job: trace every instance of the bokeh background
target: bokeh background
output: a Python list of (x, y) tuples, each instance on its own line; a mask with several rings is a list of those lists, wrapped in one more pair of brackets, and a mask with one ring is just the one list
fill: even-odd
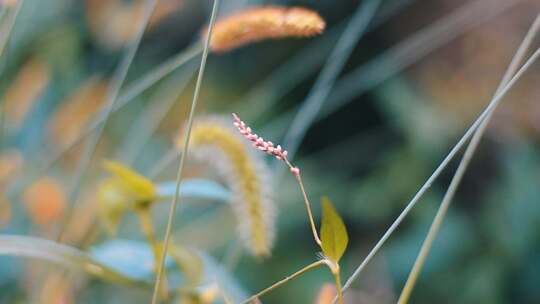
[[(348, 277), (489, 101), (517, 47), (540, 10), (538, 0), (386, 0), (382, 2), (324, 102), (320, 112), (302, 140), (294, 160), (301, 169), (317, 216), (320, 212), (318, 198), (327, 194), (342, 214), (350, 234), (350, 247), (342, 262), (343, 276)], [(200, 56), (196, 56), (145, 91), (132, 98), (111, 115), (82, 182), (82, 190), (75, 201), (70, 192), (87, 140), (74, 146), (45, 171), (39, 169), (95, 121), (105, 103), (108, 85), (128, 45), (134, 40), (145, 8), (143, 0), (24, 0), (0, 61), (1, 136), (0, 179), (3, 197), (0, 206), (0, 233), (52, 239), (64, 228), (63, 242), (84, 250), (110, 239), (96, 219), (96, 186), (103, 174), (100, 164), (104, 158), (117, 159), (146, 175), (170, 152), (187, 116)], [(496, 113), (455, 198), (411, 298), (411, 303), (540, 303), (540, 64), (535, 64), (515, 86)], [(316, 10), (328, 23), (323, 35), (307, 39), (284, 39), (253, 44), (227, 53), (209, 55), (197, 115), (238, 113), (269, 140), (281, 142), (327, 61), (330, 53), (361, 2), (355, 0), (291, 1), (225, 0), (220, 7), (220, 16), (229, 15), (247, 6), (264, 4), (297, 5)], [(205, 202), (180, 208), (173, 232), (176, 241), (200, 249), (228, 267), (230, 276), (250, 295), (316, 259), (316, 247), (311, 238), (300, 191), (281, 165), (268, 160), (275, 185), (275, 203), (278, 209), (276, 242), (271, 257), (260, 260), (238, 249), (234, 217), (227, 206)], [(105, 282), (79, 274), (63, 280), (62, 269), (34, 259), (0, 256), (0, 303), (149, 303), (150, 291)], [(399, 294), (458, 162), (453, 161), (366, 269), (349, 294), (349, 303), (393, 303)], [(153, 69), (198, 42), (210, 16), (212, 1), (160, 0), (120, 91), (120, 98)], [(313, 303), (322, 285), (333, 281), (328, 271), (321, 268), (263, 297), (263, 303)], [(136, 218), (127, 216), (116, 238), (142, 240)], [(10, 1), (1, 1), (2, 40), (18, 6)], [(169, 204), (161, 204), (154, 212), (158, 235), (162, 236)], [(176, 165), (169, 166), (156, 177), (156, 181), (174, 180)], [(201, 172), (195, 164), (188, 165), (187, 176), (196, 176)], [(70, 213), (70, 222), (62, 221)], [(540, 44), (536, 38), (532, 49)]]

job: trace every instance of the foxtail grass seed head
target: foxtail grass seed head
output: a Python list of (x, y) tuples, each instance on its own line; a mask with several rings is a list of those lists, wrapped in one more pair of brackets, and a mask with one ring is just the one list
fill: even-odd
[(112, 176), (106, 179), (100, 184), (98, 192), (99, 202), (99, 215), (106, 228), (109, 233), (114, 234), (122, 217), (127, 210), (133, 210), (139, 208), (144, 208), (156, 200), (156, 189), (154, 185), (151, 181), (132, 170), (118, 163), (110, 161), (106, 161), (103, 166)]
[(275, 146), (271, 141), (267, 141), (258, 135), (253, 133), (251, 128), (244, 122), (233, 112), (233, 124), (243, 136), (247, 139), (252, 142), (253, 147), (261, 151), (273, 156), (282, 161), (286, 163), (289, 167), (292, 174), (297, 177), (300, 175), (300, 169), (291, 165), (287, 157), (288, 152), (279, 145)]
[[(209, 163), (218, 173), (232, 190), (233, 196), (231, 203), (236, 214), (238, 223), (238, 229), (247, 249), (255, 256), (269, 256), (274, 239), (275, 232), (275, 210), (272, 195), (273, 191), (268, 174), (269, 170), (263, 159), (256, 154), (251, 152), (251, 150), (225, 119), (213, 117), (200, 119), (194, 123), (191, 134), (191, 146), (192, 150), (190, 156), (194, 156), (197, 160)], [(183, 140), (179, 140), (180, 145)]]
[(50, 177), (42, 177), (27, 188), (23, 194), (23, 200), (27, 208), (28, 214), (33, 223), (42, 226), (47, 226), (52, 224), (62, 217), (65, 211), (67, 204), (67, 198), (64, 189), (57, 179)]
[(253, 42), (269, 39), (276, 39), (290, 37), (311, 37), (322, 33), (325, 27), (325, 22), (320, 15), (311, 10), (299, 7), (263, 6), (248, 9), (218, 21), (215, 26), (210, 44), (210, 47), (213, 52), (225, 52)]

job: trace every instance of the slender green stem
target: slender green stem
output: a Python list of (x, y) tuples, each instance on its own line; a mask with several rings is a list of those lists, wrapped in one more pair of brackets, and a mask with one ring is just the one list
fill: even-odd
[[(399, 298), (397, 303), (402, 304), (407, 303), (430, 250), (453, 198), (468, 166), (475, 152), (496, 108), (493, 108), (474, 134), (465, 152), (446, 192), (421, 248)], [(511, 62), (496, 91), (495, 95), (501, 91), (515, 73), (526, 54), (534, 38), (540, 27), (540, 15), (538, 15), (517, 51)]]
[(305, 267), (294, 273), (275, 283), (269, 287), (263, 290), (243, 301), (241, 304), (246, 304), (251, 302), (259, 298), (269, 292), (279, 287), (293, 279), (304, 274), (305, 273), (322, 265), (328, 263), (324, 260), (319, 260)]
[[(301, 173), (297, 173), (299, 174), (294, 174), (300, 187), (304, 200), (305, 205), (310, 223), (311, 228), (314, 239), (316, 243), (320, 246), (322, 246), (322, 243), (319, 237), (314, 219), (312, 211), (311, 205), (308, 198), (307, 193), (304, 186), (303, 181), (301, 177)], [(287, 165), (290, 169), (291, 169), (295, 168), (293, 166), (288, 159), (289, 158), (285, 158), (284, 160)]]
[(204, 48), (193, 98), (187, 124), (186, 133), (184, 137), (183, 149), (177, 172), (175, 195), (171, 204), (169, 212), (161, 256), (159, 263), (152, 300), (152, 304), (158, 303), (158, 293), (165, 261), (167, 249), (168, 249), (174, 218), (175, 211), (179, 200), (181, 179), (183, 174), (184, 164), (189, 147), (194, 115), (199, 95), (208, 55), (210, 41), (219, 6), (220, 0), (214, 0), (209, 26)]
[(359, 276), (365, 267), (386, 241), (397, 228), (406, 216), (432, 184), (435, 180), (442, 172), (464, 145), (471, 137), (474, 132), (488, 115), (490, 111), (500, 103), (505, 95), (540, 56), (540, 47), (521, 68), (495, 97), (479, 116), (457, 143), (451, 150), (404, 209), (360, 264), (346, 282), (343, 288), (344, 293)]
[(316, 226), (312, 212), (311, 205), (307, 197), (307, 193), (306, 193), (302, 179), (300, 174), (296, 177), (298, 182), (300, 186), (301, 191), (303, 195), (308, 214), (313, 235), (314, 238), (316, 242), (319, 246), (322, 246), (322, 243), (318, 235), (317, 229)]
[(342, 290), (340, 274), (339, 266), (338, 266), (336, 271), (333, 270), (332, 272), (334, 276), (335, 280), (336, 287), (337, 293), (337, 299), (339, 304), (343, 304), (343, 290)]

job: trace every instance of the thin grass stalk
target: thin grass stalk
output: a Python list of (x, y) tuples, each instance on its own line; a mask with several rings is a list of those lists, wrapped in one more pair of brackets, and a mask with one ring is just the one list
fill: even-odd
[(80, 162), (72, 179), (73, 181), (68, 192), (68, 200), (73, 202), (72, 206), (66, 210), (64, 217), (60, 222), (60, 229), (56, 239), (60, 242), (65, 229), (73, 212), (77, 205), (77, 200), (84, 177), (89, 166), (96, 148), (105, 128), (107, 122), (110, 117), (119, 93), (141, 42), (148, 23), (157, 4), (158, 0), (147, 0), (144, 10), (143, 20), (139, 26), (136, 37), (127, 49), (117, 69), (114, 74), (112, 81), (108, 89), (106, 100), (105, 116), (103, 122), (92, 135), (85, 147), (82, 153)]
[(194, 115), (197, 104), (208, 55), (210, 41), (219, 6), (220, 0), (214, 0), (211, 16), (200, 65), (199, 72), (196, 83), (194, 94), (188, 119), (186, 133), (184, 137), (184, 144), (177, 172), (175, 192), (169, 211), (167, 224), (162, 249), (161, 255), (158, 266), (155, 284), (151, 303), (154, 304), (158, 303), (158, 293), (163, 273), (164, 266), (170, 239), (176, 209), (178, 204), (180, 193), (180, 188), (183, 172), (185, 160), (188, 152)]
[[(441, 204), (431, 225), (410, 273), (398, 300), (398, 304), (407, 304), (418, 277), (421, 271), (444, 218), (469, 164), (491, 119), (496, 108), (493, 108), (486, 117), (476, 131), (467, 147), (449, 186), (442, 200)], [(499, 93), (518, 69), (540, 27), (540, 15), (538, 15), (529, 30), (514, 56), (497, 89), (495, 95)]]
[(275, 283), (269, 287), (263, 290), (243, 301), (241, 304), (246, 304), (256, 300), (267, 293), (279, 287), (293, 279), (307, 272), (327, 263), (325, 260), (319, 260), (305, 267), (294, 273)]
[(344, 292), (349, 289), (352, 284), (359, 276), (365, 267), (386, 241), (397, 228), (406, 216), (424, 194), (431, 186), (435, 180), (442, 172), (464, 145), (471, 137), (474, 132), (488, 115), (491, 110), (499, 104), (502, 99), (514, 85), (533, 64), (540, 56), (540, 47), (535, 52), (496, 96), (492, 100), (447, 155), (415, 195), (396, 219), (379, 240), (366, 257), (355, 270), (352, 275), (348, 278), (343, 288)]
[(335, 48), (332, 51), (308, 96), (300, 107), (283, 141), (283, 146), (287, 147), (290, 159), (293, 159), (300, 143), (308, 129), (313, 123), (336, 81), (339, 74), (342, 70), (359, 40), (366, 31), (375, 14), (381, 2), (380, 0), (368, 0), (362, 2), (357, 9), (337, 43)]

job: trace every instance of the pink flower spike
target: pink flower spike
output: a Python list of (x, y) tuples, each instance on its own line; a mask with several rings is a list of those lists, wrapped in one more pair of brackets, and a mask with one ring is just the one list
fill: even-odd
[(265, 152), (270, 155), (275, 156), (279, 160), (286, 160), (287, 151), (283, 150), (281, 146), (278, 144), (276, 148), (271, 141), (266, 141), (261, 137), (256, 134), (252, 134), (252, 129), (245, 124), (237, 115), (233, 113), (233, 124), (245, 138), (252, 142), (254, 147), (259, 150)]
[(294, 176), (299, 177), (300, 173), (300, 169), (297, 167), (293, 167), (291, 168), (290, 169), (291, 172)]

